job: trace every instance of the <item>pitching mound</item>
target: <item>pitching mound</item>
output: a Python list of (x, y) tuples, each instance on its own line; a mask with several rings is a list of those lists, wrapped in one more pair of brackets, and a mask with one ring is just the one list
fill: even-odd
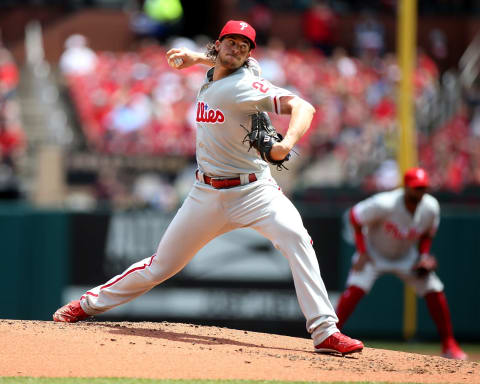
[(480, 363), (449, 360), (439, 357), (367, 348), (362, 353), (344, 357), (312, 353), (311, 341), (306, 339), (213, 327), (174, 323), (124, 322), (88, 322), (68, 324), (38, 321), (0, 320), (0, 376), (69, 377), (107, 377), (229, 379), (314, 381), (370, 381), (436, 383), (479, 383)]

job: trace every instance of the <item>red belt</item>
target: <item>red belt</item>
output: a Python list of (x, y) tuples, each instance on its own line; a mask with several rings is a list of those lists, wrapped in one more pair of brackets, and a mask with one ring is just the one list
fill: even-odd
[[(204, 175), (203, 176), (203, 181), (207, 184), (211, 185), (214, 189), (223, 189), (235, 187), (241, 185), (241, 181), (240, 177), (228, 178), (214, 178)], [(249, 183), (253, 182), (257, 180), (255, 173), (248, 174), (248, 181)], [(198, 180), (202, 181), (198, 174), (198, 171), (196, 171), (196, 176)]]

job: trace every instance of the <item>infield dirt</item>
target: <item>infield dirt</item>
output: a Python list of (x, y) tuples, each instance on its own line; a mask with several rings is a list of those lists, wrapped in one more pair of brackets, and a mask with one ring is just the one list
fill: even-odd
[(344, 357), (313, 353), (310, 339), (297, 338), (215, 327), (206, 327), (180, 323), (122, 322), (118, 323), (93, 321), (71, 324), (40, 321), (0, 320), (0, 376), (67, 377), (124, 377), (153, 378), (283, 380), (320, 382), (325, 381), (367, 381), (433, 383), (480, 383), (480, 363), (471, 361), (456, 361), (440, 357), (378, 349), (366, 348), (362, 353)]

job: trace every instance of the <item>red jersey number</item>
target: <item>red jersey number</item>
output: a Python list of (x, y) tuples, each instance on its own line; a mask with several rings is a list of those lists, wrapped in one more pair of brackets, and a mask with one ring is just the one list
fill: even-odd
[(265, 93), (269, 90), (269, 87), (264, 84), (264, 83), (257, 81), (252, 84), (253, 88), (258, 89), (260, 92)]

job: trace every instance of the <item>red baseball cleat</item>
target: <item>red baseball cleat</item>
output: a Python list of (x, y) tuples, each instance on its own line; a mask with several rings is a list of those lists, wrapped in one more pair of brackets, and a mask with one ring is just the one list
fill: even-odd
[(360, 340), (353, 339), (339, 332), (337, 332), (331, 335), (320, 344), (315, 346), (315, 352), (324, 353), (339, 353), (343, 356), (344, 355), (363, 351), (364, 345)]
[(62, 322), (73, 323), (87, 319), (90, 315), (86, 314), (82, 308), (79, 300), (75, 300), (63, 306), (56, 311), (53, 315), (53, 320), (56, 322)]
[(443, 347), (442, 356), (446, 358), (454, 359), (459, 360), (467, 360), (468, 358), (467, 354), (461, 349), (455, 340), (451, 340), (453, 341), (450, 341)]

